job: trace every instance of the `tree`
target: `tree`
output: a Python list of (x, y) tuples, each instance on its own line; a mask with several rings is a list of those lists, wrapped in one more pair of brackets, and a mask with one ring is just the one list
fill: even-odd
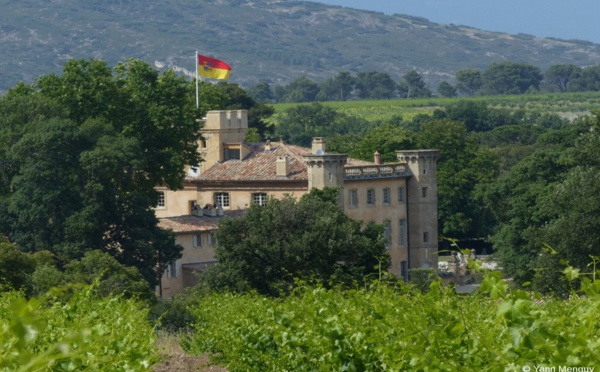
[(343, 114), (332, 108), (318, 103), (313, 103), (308, 105), (299, 105), (288, 109), (284, 111), (283, 115), (278, 116), (278, 122), (275, 128), (275, 135), (283, 136), (289, 143), (306, 147), (311, 145), (313, 137), (327, 137), (337, 134), (342, 135), (350, 133), (363, 134), (368, 126), (368, 122), (361, 118)]
[(489, 232), (489, 223), (490, 217), (485, 209), (475, 200), (475, 189), (478, 184), (493, 181), (497, 176), (497, 160), (492, 153), (479, 148), (478, 138), (475, 134), (469, 133), (463, 123), (446, 120), (434, 120), (422, 122), (417, 135), (417, 148), (432, 148), (440, 150), (440, 157), (437, 163), (438, 197), (438, 216), (440, 233), (453, 238), (470, 238), (474, 239), (485, 237)]
[(523, 94), (527, 92), (531, 89), (539, 90), (539, 86), (542, 79), (542, 75), (539, 68), (525, 64), (506, 61), (507, 62), (499, 62), (491, 64), (483, 73), (484, 86), (486, 93), (494, 95), (513, 94)]
[(482, 88), (483, 84), (483, 79), (482, 75), (480, 71), (476, 69), (466, 69), (457, 72), (455, 76), (457, 81), (458, 82), (456, 86), (458, 90), (463, 94), (470, 96), (475, 94)]
[(257, 101), (264, 103), (268, 103), (272, 101), (274, 97), (272, 90), (268, 82), (259, 82), (248, 90), (248, 94)]
[(343, 71), (338, 73), (335, 77), (331, 77), (323, 81), (320, 85), (320, 91), (317, 97), (318, 101), (345, 101), (350, 97), (355, 84), (355, 80), (348, 71)]
[(328, 193), (322, 194), (312, 192), (297, 200), (287, 197), (282, 200), (271, 198), (265, 206), (252, 205), (242, 218), (225, 220), (220, 223), (217, 233), (218, 244), (216, 248), (216, 256), (219, 262), (205, 279), (215, 287), (224, 287), (235, 290), (254, 289), (263, 294), (277, 295), (291, 287), (295, 279), (306, 279), (328, 285), (343, 282), (361, 281), (369, 275), (388, 268), (390, 260), (385, 250), (380, 226), (364, 226), (361, 222), (350, 219), (336, 203), (328, 200)]
[(549, 68), (545, 71), (543, 76), (543, 80), (546, 85), (550, 87), (551, 91), (565, 92), (569, 91), (570, 86), (573, 79), (577, 74), (581, 72), (581, 68), (575, 65), (569, 64), (563, 64), (559, 65), (554, 65)]
[(464, 123), (468, 131), (480, 132), (489, 130), (493, 128), (492, 124), (489, 119), (489, 114), (488, 103), (484, 101), (460, 100), (446, 106), (443, 112), (435, 113), (438, 118), (451, 120)]
[(395, 96), (394, 95), (396, 90), (396, 84), (392, 79), (389, 74), (375, 71), (369, 72), (360, 72), (356, 74), (355, 85), (357, 92), (357, 96), (362, 99), (389, 99)]
[(406, 98), (431, 97), (431, 91), (427, 88), (423, 79), (421, 75), (415, 70), (411, 70), (403, 76), (403, 81), (408, 90)]
[[(547, 213), (551, 209), (558, 209), (559, 205), (552, 206), (547, 202), (553, 199), (555, 187), (563, 182), (568, 172), (574, 165), (572, 153), (568, 150), (577, 144), (582, 133), (589, 132), (589, 124), (584, 120), (580, 120), (561, 130), (551, 130), (539, 136), (535, 151), (521, 160), (496, 180), (487, 184), (480, 188), (480, 199), (492, 214), (497, 225), (491, 238), (504, 272), (518, 284), (535, 281), (536, 269), (542, 261), (538, 262), (544, 242), (554, 246), (553, 241), (546, 241), (543, 235), (544, 226), (552, 223), (552, 214)], [(565, 208), (565, 216), (572, 212)]]
[(135, 266), (152, 286), (168, 263), (179, 257), (181, 248), (175, 244), (172, 233), (159, 229), (153, 209), (158, 197), (153, 187), (160, 184), (176, 189), (182, 186), (184, 165), (197, 165), (200, 159), (196, 147), (200, 126), (196, 119), (198, 113), (194, 100), (194, 85), (170, 71), (160, 74), (144, 62), (131, 60), (118, 64), (113, 71), (102, 61), (71, 60), (65, 64), (63, 76), (49, 75), (41, 77), (32, 89), (20, 89), (0, 99), (0, 117), (4, 118), (0, 131), (10, 134), (10, 140), (2, 143), (1, 150), (5, 157), (3, 171), (4, 198), (0, 198), (0, 231), (23, 249), (32, 251), (49, 250), (64, 262), (83, 257), (87, 251), (99, 250), (109, 253), (125, 266)]
[(600, 91), (600, 63), (599, 65), (587, 67), (578, 72), (576, 72), (573, 78), (570, 86), (572, 91)]
[(386, 124), (369, 130), (363, 137), (361, 141), (357, 143), (353, 150), (349, 153), (353, 157), (369, 161), (373, 161), (374, 152), (379, 152), (381, 161), (386, 162), (397, 162), (396, 151), (415, 148), (415, 134), (409, 130), (393, 124)]
[(441, 81), (438, 86), (437, 91), (441, 96), (446, 97), (455, 97), (457, 94), (457, 89), (446, 81)]
[[(303, 76), (291, 82), (283, 88), (283, 97), (279, 97), (278, 102), (314, 102), (320, 90), (318, 84), (305, 76)], [(278, 94), (281, 95), (281, 92)], [(276, 93), (277, 96), (277, 90)]]
[[(596, 155), (597, 149), (600, 144), (600, 137), (597, 132), (600, 127), (600, 111), (596, 111), (589, 121), (592, 130), (586, 132), (575, 142), (575, 147), (567, 151), (564, 155), (574, 166), (568, 168), (560, 182), (551, 185), (546, 197), (540, 201), (540, 215), (544, 217), (547, 222), (537, 228), (534, 235), (542, 242), (546, 242), (551, 249), (542, 250), (539, 259), (554, 257), (556, 261), (562, 261), (584, 272), (589, 271), (589, 265), (594, 258), (600, 257), (600, 189), (600, 163)], [(561, 282), (549, 277), (548, 273), (537, 273), (533, 283), (543, 283), (546, 290), (552, 291), (561, 290), (563, 286)]]

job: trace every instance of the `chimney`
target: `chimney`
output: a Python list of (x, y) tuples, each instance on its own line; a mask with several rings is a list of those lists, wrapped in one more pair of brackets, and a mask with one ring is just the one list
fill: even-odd
[(377, 150), (374, 154), (374, 162), (376, 165), (380, 165), (381, 163), (380, 154)]
[(324, 155), (326, 150), (325, 146), (325, 142), (323, 138), (321, 137), (314, 137), (312, 143), (312, 154), (320, 155)]
[(289, 161), (287, 157), (286, 157), (281, 156), (277, 158), (276, 163), (276, 175), (279, 177), (287, 177), (289, 173)]
[(265, 144), (264, 149), (266, 151), (271, 151), (271, 144), (270, 140), (267, 140)]

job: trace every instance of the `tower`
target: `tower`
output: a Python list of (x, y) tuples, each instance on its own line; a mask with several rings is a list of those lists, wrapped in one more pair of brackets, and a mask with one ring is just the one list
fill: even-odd
[(397, 157), (401, 162), (406, 163), (412, 174), (407, 181), (407, 188), (406, 192), (408, 225), (409, 263), (409, 268), (426, 268), (437, 267), (438, 233), (437, 202), (437, 177), (436, 173), (439, 150), (407, 150), (405, 151), (397, 151)]
[(325, 154), (325, 141), (320, 137), (315, 137), (312, 143), (311, 154), (307, 154), (303, 156), (305, 164), (307, 165), (308, 183), (309, 190), (313, 188), (322, 189), (325, 187), (342, 187), (344, 183), (344, 178), (345, 174), (344, 167), (347, 161), (347, 155), (343, 154)]
[(246, 151), (243, 145), (248, 127), (247, 110), (216, 110), (208, 112), (205, 119), (205, 123), (201, 131), (204, 140), (199, 144), (198, 149), (202, 154), (204, 160), (201, 164), (202, 170), (208, 169), (216, 163), (231, 159), (241, 159)]

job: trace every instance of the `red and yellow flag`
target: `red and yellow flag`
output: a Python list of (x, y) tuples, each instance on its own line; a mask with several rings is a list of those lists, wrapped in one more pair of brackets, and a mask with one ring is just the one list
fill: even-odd
[(216, 79), (224, 80), (228, 79), (231, 72), (231, 67), (226, 63), (220, 60), (201, 55), (198, 55), (198, 72), (200, 76)]

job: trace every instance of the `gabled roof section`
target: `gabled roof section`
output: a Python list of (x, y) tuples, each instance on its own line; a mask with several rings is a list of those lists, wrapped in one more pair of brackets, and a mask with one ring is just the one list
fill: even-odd
[[(270, 150), (265, 150), (265, 143), (249, 143), (245, 145), (251, 148), (251, 152), (244, 158), (240, 160), (229, 160), (214, 165), (202, 173), (195, 177), (187, 176), (186, 181), (196, 182), (213, 181), (308, 181), (307, 169), (303, 159), (303, 155), (310, 154), (311, 150), (307, 148), (286, 144), (279, 142), (270, 142)], [(287, 157), (289, 164), (289, 172), (287, 177), (277, 176), (276, 162), (279, 157)], [(348, 162), (347, 166), (370, 165), (375, 163), (348, 158)]]

